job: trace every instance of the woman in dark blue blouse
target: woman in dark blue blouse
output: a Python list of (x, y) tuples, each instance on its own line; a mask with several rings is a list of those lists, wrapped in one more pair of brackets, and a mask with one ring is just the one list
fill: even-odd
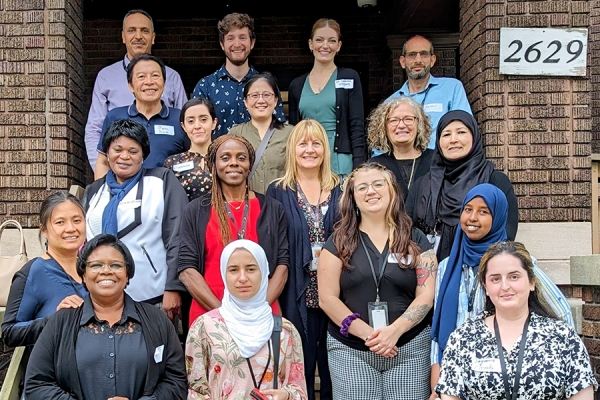
[(298, 123), (288, 136), (286, 155), (286, 169), (284, 177), (270, 184), (266, 194), (282, 202), (288, 221), (288, 238), (290, 253), (290, 264), (287, 284), (280, 298), (284, 316), (294, 323), (302, 337), (308, 393), (309, 400), (315, 399), (314, 380), (317, 363), (320, 377), (320, 400), (331, 399), (331, 382), (327, 360), (326, 335), (328, 318), (319, 307), (317, 288), (317, 263), (321, 248), (333, 230), (333, 225), (338, 213), (338, 201), (341, 194), (338, 177), (332, 172), (330, 151), (326, 131), (317, 121), (308, 119)]

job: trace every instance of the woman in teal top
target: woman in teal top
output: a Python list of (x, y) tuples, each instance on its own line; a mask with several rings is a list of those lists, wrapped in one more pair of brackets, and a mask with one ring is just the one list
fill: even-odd
[(334, 62), (335, 56), (341, 48), (340, 27), (336, 21), (329, 19), (320, 19), (314, 24), (309, 42), (309, 46), (315, 58), (313, 67), (310, 73), (305, 74), (293, 80), (289, 88), (289, 122), (294, 125), (304, 119), (315, 119), (325, 128), (332, 153), (331, 162), (333, 171), (342, 176), (347, 175), (356, 167), (365, 161), (364, 111), (361, 83), (357, 72), (351, 69), (337, 67)]

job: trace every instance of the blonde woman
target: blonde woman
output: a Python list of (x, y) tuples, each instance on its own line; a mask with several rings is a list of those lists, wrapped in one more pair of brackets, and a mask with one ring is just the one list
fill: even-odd
[(304, 350), (305, 366), (309, 399), (314, 399), (315, 368), (318, 364), (320, 380), (320, 400), (331, 399), (331, 382), (327, 360), (326, 337), (328, 318), (320, 308), (317, 290), (317, 263), (321, 248), (333, 230), (333, 226), (338, 213), (338, 205), (341, 192), (338, 177), (332, 172), (330, 151), (326, 131), (317, 121), (309, 119), (299, 122), (290, 133), (287, 143), (285, 175), (268, 186), (267, 194), (282, 203), (289, 223), (288, 232), (288, 241), (290, 245), (290, 264), (287, 283), (281, 298), (283, 315), (294, 323), (300, 333)]

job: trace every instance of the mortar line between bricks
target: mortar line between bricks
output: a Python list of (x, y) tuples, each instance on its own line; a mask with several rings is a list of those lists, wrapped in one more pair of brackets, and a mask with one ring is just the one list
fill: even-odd
[(45, 122), (46, 154), (46, 190), (50, 190), (51, 176), (51, 130), (50, 126), (51, 114), (50, 102), (49, 77), (49, 39), (50, 34), (49, 13), (50, 11), (44, 6), (43, 16), (44, 14), (44, 61), (45, 91), (45, 101), (46, 105), (45, 110)]

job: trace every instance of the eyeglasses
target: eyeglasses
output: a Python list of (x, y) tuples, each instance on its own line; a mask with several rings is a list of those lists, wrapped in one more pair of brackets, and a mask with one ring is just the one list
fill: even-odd
[(385, 188), (387, 183), (384, 179), (379, 179), (381, 180), (376, 180), (370, 183), (371, 184), (363, 183), (355, 186), (354, 189), (356, 193), (361, 194), (365, 194), (368, 190), (369, 186), (371, 186), (376, 192)]
[(404, 124), (404, 125), (408, 127), (413, 125), (418, 118), (415, 116), (406, 116), (402, 118), (397, 118), (393, 117), (387, 119), (387, 123), (389, 127), (394, 128), (396, 128), (399, 124), (401, 120)]
[(255, 92), (247, 95), (247, 98), (249, 98), (255, 101), (259, 101), (257, 100), (262, 97), (265, 101), (268, 101), (274, 98), (275, 94), (270, 92), (266, 92), (262, 93)]
[(429, 51), (421, 51), (419, 52), (410, 52), (405, 54), (405, 57), (411, 60), (417, 59), (416, 58), (419, 54), (422, 59), (427, 59), (433, 54)]
[(86, 264), (86, 266), (90, 271), (94, 272), (98, 272), (103, 271), (106, 267), (112, 271), (115, 272), (119, 272), (125, 269), (125, 264), (120, 262), (114, 261), (109, 264), (104, 263), (97, 261), (91, 261)]

